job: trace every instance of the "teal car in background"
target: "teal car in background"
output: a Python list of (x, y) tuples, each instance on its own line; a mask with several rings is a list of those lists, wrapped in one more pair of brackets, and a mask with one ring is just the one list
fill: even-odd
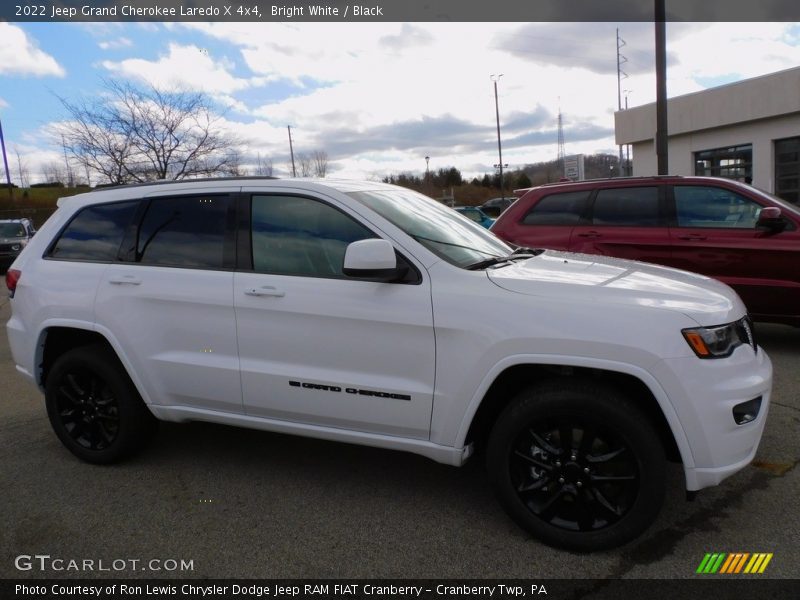
[(495, 219), (490, 217), (479, 208), (471, 206), (463, 206), (459, 207), (454, 207), (455, 210), (470, 219), (488, 229), (495, 221)]

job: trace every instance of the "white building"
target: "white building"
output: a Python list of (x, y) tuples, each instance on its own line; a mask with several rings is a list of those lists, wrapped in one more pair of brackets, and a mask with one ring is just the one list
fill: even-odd
[[(776, 194), (794, 203), (800, 203), (800, 67), (669, 99), (668, 104), (668, 158), (670, 175), (709, 175), (735, 178)], [(617, 144), (632, 144), (633, 175), (657, 175), (657, 164), (655, 144), (656, 118), (656, 104), (652, 103), (615, 113), (615, 131)]]

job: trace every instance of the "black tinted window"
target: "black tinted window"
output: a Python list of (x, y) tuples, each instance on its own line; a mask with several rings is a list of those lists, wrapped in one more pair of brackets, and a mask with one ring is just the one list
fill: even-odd
[(252, 245), (254, 269), (258, 271), (279, 274), (331, 277), (344, 277), (342, 271), (345, 249), (350, 242), (375, 237), (370, 231), (340, 211), (324, 203), (307, 198), (286, 196), (254, 196), (252, 202)]
[(216, 269), (224, 268), (224, 258), (226, 220), (230, 202), (228, 196), (195, 196), (189, 197), (156, 198), (152, 200), (145, 214), (138, 233), (136, 258), (137, 262), (153, 265)]
[(574, 225), (579, 221), (589, 195), (590, 191), (580, 191), (554, 194), (541, 198), (522, 220), (522, 224), (529, 225)]
[(130, 223), (138, 204), (138, 200), (118, 203), (92, 206), (83, 209), (73, 218), (52, 247), (49, 257), (68, 260), (82, 260), (107, 262), (116, 260), (118, 251), (127, 227)]
[(656, 226), (660, 224), (659, 209), (659, 196), (657, 187), (640, 187), (638, 188), (621, 188), (600, 190), (597, 194), (593, 208), (593, 224), (598, 225), (627, 226)]

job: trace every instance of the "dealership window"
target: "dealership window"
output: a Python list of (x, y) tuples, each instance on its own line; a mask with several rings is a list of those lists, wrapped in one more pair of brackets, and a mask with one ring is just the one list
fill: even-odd
[(783, 199), (796, 204), (800, 204), (800, 137), (774, 141), (775, 159), (775, 194)]
[(695, 152), (695, 175), (702, 176), (711, 176), (728, 178), (748, 183), (752, 182), (752, 143), (729, 147)]

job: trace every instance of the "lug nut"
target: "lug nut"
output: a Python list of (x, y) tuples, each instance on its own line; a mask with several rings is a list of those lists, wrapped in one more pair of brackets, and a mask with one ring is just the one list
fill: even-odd
[(587, 467), (586, 466), (583, 470), (585, 474), (589, 474), (590, 473), (590, 469)]
[(558, 479), (558, 481), (560, 484), (564, 484), (565, 483), (565, 479), (562, 477)]
[(580, 481), (579, 481), (576, 483), (577, 487), (581, 488), (583, 485), (584, 484)]

